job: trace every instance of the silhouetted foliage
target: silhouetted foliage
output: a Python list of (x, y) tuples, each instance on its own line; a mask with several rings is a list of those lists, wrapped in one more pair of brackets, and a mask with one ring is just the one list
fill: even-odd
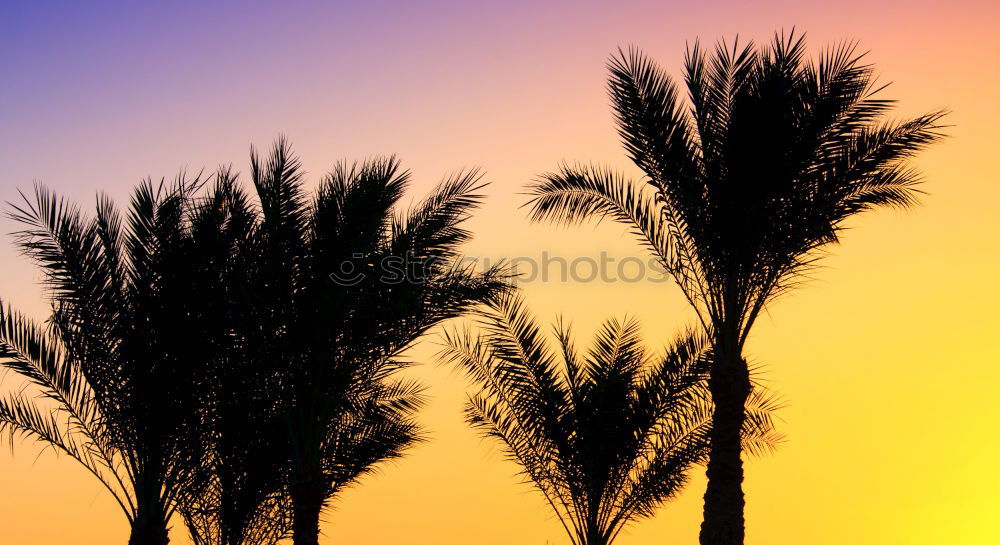
[(287, 491), (290, 497), (293, 535), (296, 545), (318, 543), (319, 514), (337, 492), (376, 467), (376, 463), (397, 457), (421, 436), (411, 414), (422, 402), (420, 384), (395, 376), (407, 363), (399, 358), (426, 330), (506, 288), (504, 272), (496, 268), (480, 273), (457, 263), (457, 248), (470, 237), (460, 225), (480, 202), (481, 176), (478, 171), (461, 172), (444, 180), (425, 200), (406, 212), (398, 207), (409, 181), (409, 172), (401, 171), (396, 158), (376, 159), (353, 165), (341, 163), (323, 179), (312, 198), (304, 191), (298, 162), (281, 139), (266, 160), (252, 155), (251, 174), (262, 209), (256, 240), (260, 248), (253, 286), (259, 315), (263, 317), (259, 352), (280, 368), (281, 413), (287, 433)]
[(479, 203), (480, 175), (476, 170), (452, 175), (412, 210), (398, 210), (410, 176), (391, 158), (335, 167), (311, 198), (304, 191), (298, 162), (282, 139), (265, 160), (252, 153), (251, 174), (258, 203), (240, 188), (231, 169), (219, 170), (205, 195), (197, 195), (209, 179), (179, 180), (172, 185), (145, 182), (136, 189), (125, 225), (108, 199), (101, 196), (93, 221), (40, 187), (10, 214), (28, 227), (17, 235), (21, 247), (44, 269), (53, 303), (49, 326), (44, 329), (7, 307), (0, 314), (0, 361), (29, 380), (41, 398), (23, 390), (0, 400), (0, 430), (36, 438), (80, 461), (113, 494), (133, 526), (129, 544), (167, 544), (167, 520), (179, 512), (198, 545), (258, 545), (274, 543), (292, 532), (296, 543), (317, 543), (319, 517), (325, 505), (341, 490), (421, 439), (413, 413), (422, 403), (421, 386), (396, 374), (408, 364), (399, 356), (428, 329), (507, 288), (505, 273), (498, 267), (480, 273), (459, 264), (457, 248), (470, 236), (460, 225)]
[(289, 507), (284, 480), (287, 450), (284, 422), (281, 418), (281, 370), (267, 355), (267, 313), (257, 302), (255, 281), (258, 275), (260, 254), (257, 243), (258, 212), (229, 169), (223, 169), (217, 174), (214, 187), (199, 204), (192, 228), (195, 250), (191, 265), (205, 269), (206, 289), (199, 301), (215, 316), (212, 330), (203, 330), (198, 334), (211, 334), (219, 346), (200, 373), (201, 431), (206, 454), (200, 478), (183, 498), (179, 509), (196, 545), (262, 545), (275, 543), (289, 532)]
[[(526, 479), (541, 491), (575, 545), (607, 545), (633, 520), (653, 515), (656, 509), (683, 489), (689, 468), (707, 459), (712, 408), (706, 382), (711, 356), (706, 339), (690, 331), (677, 338), (664, 354), (653, 354), (643, 346), (637, 320), (605, 321), (586, 354), (578, 354), (569, 329), (560, 322), (555, 329), (556, 347), (551, 347), (517, 295), (502, 296), (480, 313), (480, 332), (446, 333), (441, 360), (459, 365), (480, 389), (470, 397), (466, 416), (471, 425), (499, 441), (506, 456), (520, 466)], [(777, 407), (773, 397), (758, 389), (748, 403), (742, 434), (745, 447), (753, 451), (772, 448), (777, 440), (770, 414)]]
[(26, 378), (34, 388), (11, 393), (0, 402), (0, 430), (38, 440), (78, 461), (112, 493), (131, 524), (130, 545), (167, 544), (167, 524), (180, 498), (197, 476), (203, 454), (198, 425), (197, 376), (214, 349), (210, 336), (190, 334), (212, 326), (209, 310), (198, 302), (201, 269), (191, 266), (192, 244), (188, 196), (203, 182), (179, 178), (174, 184), (143, 182), (133, 193), (129, 214), (123, 221), (110, 199), (99, 196), (95, 218), (87, 219), (77, 209), (40, 186), (19, 205), (12, 205), (10, 216), (27, 227), (15, 235), (20, 246), (43, 270), (53, 311), (45, 328), (7, 307), (0, 314), (0, 364)]
[(667, 72), (636, 50), (621, 52), (610, 61), (610, 94), (625, 152), (644, 174), (641, 184), (603, 167), (564, 165), (532, 186), (532, 219), (572, 223), (589, 218), (609, 218), (628, 225), (677, 281), (711, 339), (715, 356), (709, 380), (715, 408), (701, 544), (732, 545), (744, 541), (742, 474), (739, 437), (745, 400), (752, 390), (742, 350), (753, 325), (765, 305), (794, 286), (813, 265), (821, 247), (835, 241), (848, 216), (879, 207), (907, 208), (916, 201), (919, 175), (907, 164), (914, 154), (940, 139), (941, 111), (902, 121), (884, 120), (894, 101), (879, 98), (881, 87), (853, 43), (828, 49), (815, 61), (806, 58), (805, 42), (793, 33), (762, 47), (720, 43), (711, 56), (697, 43), (687, 51), (684, 73), (688, 102)]

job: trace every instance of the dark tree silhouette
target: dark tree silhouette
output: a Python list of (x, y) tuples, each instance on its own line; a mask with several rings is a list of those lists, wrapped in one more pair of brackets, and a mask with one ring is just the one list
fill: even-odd
[(765, 305), (795, 285), (814, 264), (822, 246), (836, 241), (845, 219), (857, 213), (880, 207), (906, 208), (916, 202), (918, 175), (907, 163), (914, 154), (940, 138), (941, 111), (898, 122), (884, 120), (894, 101), (879, 98), (872, 66), (865, 64), (852, 43), (832, 48), (813, 61), (806, 59), (804, 41), (793, 33), (763, 47), (720, 44), (710, 56), (697, 43), (687, 52), (684, 73), (689, 103), (667, 73), (637, 50), (622, 52), (610, 61), (610, 94), (625, 151), (643, 174), (642, 184), (602, 167), (564, 165), (532, 186), (532, 219), (571, 223), (590, 218), (610, 218), (629, 226), (676, 280), (710, 337), (714, 353), (709, 384), (715, 405), (701, 541), (705, 545), (742, 544), (744, 531), (740, 438), (745, 402), (751, 390), (747, 366), (742, 354), (748, 334)]
[(0, 364), (26, 378), (43, 400), (32, 399), (30, 391), (16, 391), (0, 401), (0, 430), (38, 440), (78, 461), (112, 493), (131, 525), (129, 545), (163, 545), (168, 542), (167, 523), (188, 486), (196, 479), (202, 455), (198, 425), (197, 379), (201, 364), (214, 350), (208, 336), (191, 334), (211, 326), (210, 317), (197, 301), (203, 286), (198, 268), (190, 266), (191, 245), (189, 196), (202, 181), (178, 179), (174, 184), (143, 182), (134, 192), (125, 224), (109, 199), (100, 196), (95, 217), (87, 220), (77, 209), (39, 186), (21, 205), (12, 205), (10, 216), (27, 227), (16, 235), (20, 246), (43, 270), (52, 301), (52, 315), (45, 328), (7, 307), (0, 312)]
[(398, 204), (410, 180), (395, 158), (375, 159), (356, 165), (340, 164), (323, 179), (312, 199), (304, 193), (298, 162), (281, 139), (265, 161), (253, 153), (251, 173), (262, 211), (258, 234), (260, 272), (253, 284), (267, 325), (261, 333), (263, 353), (281, 368), (280, 392), (288, 448), (287, 489), (291, 503), (293, 539), (296, 545), (316, 545), (320, 514), (333, 495), (384, 460), (394, 458), (420, 437), (411, 415), (421, 401), (420, 386), (395, 374), (407, 364), (399, 356), (428, 329), (506, 288), (504, 272), (496, 268), (480, 273), (457, 263), (457, 249), (470, 235), (460, 226), (480, 201), (481, 176), (478, 171), (462, 172), (448, 178), (410, 211), (401, 211)]
[(93, 221), (40, 187), (9, 215), (29, 227), (17, 234), (21, 247), (45, 270), (54, 306), (46, 329), (5, 307), (0, 315), (0, 363), (29, 379), (42, 399), (20, 391), (0, 400), (0, 430), (40, 440), (80, 461), (113, 494), (131, 523), (130, 545), (166, 545), (167, 522), (176, 511), (184, 518), (196, 543), (228, 545), (272, 544), (291, 532), (296, 543), (318, 543), (319, 514), (332, 497), (383, 461), (397, 457), (420, 437), (412, 412), (422, 404), (421, 385), (395, 375), (407, 365), (399, 356), (429, 328), (508, 288), (500, 267), (479, 273), (458, 263), (457, 249), (470, 235), (460, 225), (479, 203), (480, 173), (462, 172), (446, 180), (412, 210), (398, 210), (409, 176), (393, 158), (372, 160), (359, 166), (338, 165), (310, 200), (303, 191), (298, 162), (283, 139), (265, 161), (252, 154), (251, 175), (259, 202), (252, 202), (229, 169), (219, 170), (206, 196), (196, 195), (208, 179), (180, 180), (172, 185), (143, 183), (136, 189), (125, 227), (110, 200), (101, 198)]
[(203, 269), (206, 288), (199, 303), (215, 316), (211, 328), (198, 333), (212, 336), (218, 348), (212, 358), (206, 360), (200, 376), (201, 430), (205, 453), (203, 470), (180, 502), (179, 509), (196, 545), (265, 545), (275, 543), (289, 532), (289, 503), (284, 488), (285, 457), (287, 452), (285, 428), (281, 417), (280, 368), (266, 356), (267, 315), (262, 306), (256, 304), (255, 283), (259, 268), (260, 251), (257, 244), (258, 212), (229, 169), (217, 173), (214, 188), (198, 205), (192, 224), (194, 247), (191, 265)]
[[(540, 490), (559, 519), (574, 545), (609, 545), (629, 522), (653, 515), (657, 507), (677, 494), (686, 483), (688, 470), (707, 458), (712, 409), (706, 381), (712, 357), (705, 337), (689, 332), (679, 337), (663, 355), (652, 354), (642, 344), (637, 321), (607, 321), (584, 356), (577, 353), (569, 328), (560, 323), (554, 330), (558, 345), (551, 347), (517, 296), (502, 296), (480, 313), (481, 332), (446, 333), (441, 360), (459, 365), (480, 389), (468, 399), (467, 421), (502, 444), (505, 455), (521, 467), (524, 477)], [(771, 411), (777, 407), (772, 397), (758, 389), (749, 399), (742, 434), (744, 447), (754, 451), (773, 447), (778, 438), (773, 431)]]

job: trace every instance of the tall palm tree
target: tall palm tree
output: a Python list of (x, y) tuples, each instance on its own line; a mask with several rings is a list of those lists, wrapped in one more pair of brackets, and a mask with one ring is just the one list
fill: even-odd
[(852, 43), (832, 48), (813, 61), (806, 58), (804, 41), (792, 33), (762, 47), (720, 44), (710, 56), (697, 43), (687, 52), (684, 69), (688, 103), (670, 76), (640, 52), (631, 49), (611, 59), (609, 89), (620, 136), (629, 157), (642, 172), (641, 183), (602, 167), (565, 165), (534, 183), (531, 218), (571, 223), (589, 218), (610, 218), (629, 226), (676, 280), (711, 339), (714, 355), (709, 384), (715, 409), (701, 539), (703, 545), (742, 544), (744, 533), (741, 452), (739, 434), (744, 418), (744, 406), (751, 389), (743, 348), (755, 321), (767, 304), (793, 287), (814, 264), (821, 248), (836, 241), (847, 217), (879, 207), (907, 208), (916, 201), (919, 176), (907, 163), (914, 154), (940, 139), (941, 111), (902, 121), (884, 120), (894, 102), (880, 98), (872, 66), (865, 64)]
[(218, 350), (204, 364), (200, 376), (201, 417), (199, 421), (205, 453), (203, 471), (181, 500), (178, 508), (196, 545), (270, 545), (284, 537), (289, 529), (287, 496), (284, 492), (285, 429), (281, 419), (280, 370), (265, 354), (265, 337), (260, 333), (267, 328), (267, 317), (255, 303), (255, 275), (258, 268), (259, 253), (255, 239), (259, 223), (258, 212), (230, 169), (218, 172), (213, 190), (198, 203), (191, 227), (194, 250), (192, 264), (206, 271), (206, 284), (211, 287), (202, 294), (201, 304), (215, 315), (214, 329), (201, 331), (217, 339)]
[(479, 273), (456, 264), (458, 247), (471, 236), (460, 225), (480, 202), (481, 174), (477, 171), (461, 172), (446, 179), (423, 201), (407, 212), (398, 208), (410, 178), (395, 158), (375, 159), (356, 165), (341, 163), (323, 179), (311, 199), (304, 190), (298, 162), (283, 139), (278, 141), (267, 159), (252, 155), (251, 176), (262, 208), (258, 236), (260, 269), (254, 284), (258, 307), (267, 318), (262, 352), (281, 368), (280, 395), (288, 449), (287, 488), (291, 504), (292, 530), (295, 545), (316, 545), (320, 514), (337, 491), (373, 469), (378, 462), (400, 456), (403, 450), (419, 438), (419, 430), (411, 415), (422, 399), (418, 383), (399, 378), (397, 372), (406, 365), (400, 355), (430, 328), (506, 288), (505, 276), (498, 267)]
[(44, 328), (6, 306), (0, 313), (0, 365), (25, 377), (44, 400), (31, 399), (30, 391), (17, 391), (0, 400), (0, 430), (41, 441), (78, 461), (112, 493), (131, 525), (129, 545), (165, 545), (168, 541), (167, 524), (187, 486), (196, 478), (202, 454), (196, 423), (198, 418), (197, 377), (200, 365), (214, 350), (209, 337), (192, 333), (211, 328), (211, 316), (195, 302), (204, 291), (198, 268), (190, 266), (191, 250), (189, 197), (202, 182), (179, 179), (174, 185), (143, 183), (134, 191), (125, 226), (115, 206), (105, 196), (98, 199), (96, 217), (87, 219), (73, 206), (38, 186), (33, 197), (11, 208), (10, 216), (27, 227), (16, 235), (22, 250), (42, 268), (52, 301), (52, 315)]
[[(470, 397), (466, 415), (469, 423), (502, 444), (505, 455), (521, 467), (524, 477), (544, 495), (574, 545), (609, 545), (629, 522), (647, 517), (684, 487), (691, 466), (703, 462), (708, 453), (712, 408), (706, 382), (711, 356), (705, 337), (689, 332), (679, 337), (664, 354), (653, 354), (643, 346), (637, 320), (604, 322), (587, 354), (577, 354), (569, 329), (560, 322), (555, 328), (556, 347), (550, 346), (518, 296), (507, 296), (495, 300), (481, 315), (482, 333), (446, 333), (442, 359), (465, 370), (480, 389)], [(744, 421), (742, 433), (745, 448), (755, 450), (772, 448), (776, 439), (771, 421), (774, 399), (758, 389), (748, 404), (748, 419)]]

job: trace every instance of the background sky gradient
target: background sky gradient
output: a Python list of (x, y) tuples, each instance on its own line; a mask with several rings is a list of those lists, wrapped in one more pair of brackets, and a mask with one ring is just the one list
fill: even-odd
[[(492, 182), (487, 203), (470, 225), (476, 235), (467, 252), (477, 256), (615, 256), (645, 255), (617, 224), (566, 230), (526, 222), (523, 185), (565, 159), (603, 162), (633, 172), (618, 144), (605, 90), (605, 61), (618, 46), (637, 45), (677, 74), (686, 42), (736, 36), (761, 41), (783, 28), (806, 31), (812, 52), (843, 39), (857, 39), (881, 72), (903, 116), (948, 107), (951, 138), (920, 157), (928, 194), (923, 206), (908, 213), (887, 212), (857, 219), (809, 284), (773, 306), (752, 335), (748, 351), (789, 405), (781, 414), (787, 441), (775, 455), (749, 461), (747, 480), (748, 545), (1000, 543), (999, 495), (1000, 336), (1000, 229), (997, 167), (1000, 3), (983, 1), (673, 2), (401, 2), (327, 3), (199, 2), (185, 7), (148, 2), (9, 2), (0, 4), (0, 202), (13, 200), (36, 179), (90, 209), (99, 189), (123, 203), (136, 181), (231, 164), (246, 172), (249, 145), (268, 146), (280, 132), (290, 137), (313, 183), (337, 160), (396, 152), (414, 173), (416, 197), (456, 167), (480, 165)], [(427, 362), (413, 371), (429, 383), (433, 404), (421, 415), (434, 439), (343, 495), (322, 524), (326, 542), (357, 545), (567, 543), (543, 501), (514, 476), (516, 469), (461, 422), (465, 381), (452, 371)], [(73, 461), (19, 441), (0, 452), (0, 542), (16, 545), (125, 543), (128, 525), (110, 497)], [(543, 321), (561, 313), (575, 322), (581, 343), (607, 316), (638, 315), (650, 344), (661, 344), (693, 318), (675, 286), (664, 283), (549, 282), (526, 284), (527, 301)], [(704, 481), (699, 474), (682, 497), (620, 537), (619, 545), (696, 543)], [(41, 319), (45, 312), (38, 273), (6, 240), (0, 246), (0, 297)], [(412, 352), (415, 361), (430, 362), (435, 348), (428, 343)], [(173, 543), (188, 542), (179, 520), (171, 532)], [(7, 375), (4, 388), (17, 387), (17, 378)], [(0, 233), (17, 227), (3, 218)]]

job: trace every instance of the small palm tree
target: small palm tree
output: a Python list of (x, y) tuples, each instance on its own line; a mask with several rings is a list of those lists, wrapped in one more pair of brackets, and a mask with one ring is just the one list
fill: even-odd
[[(554, 330), (558, 345), (551, 348), (517, 296), (504, 296), (481, 312), (482, 333), (446, 333), (441, 358), (464, 369), (480, 389), (468, 399), (467, 418), (471, 425), (500, 442), (507, 457), (519, 465), (525, 477), (544, 495), (574, 545), (609, 545), (629, 522), (651, 516), (661, 504), (680, 493), (691, 467), (704, 461), (708, 453), (712, 409), (706, 381), (711, 355), (704, 337), (690, 332), (680, 336), (662, 356), (644, 349), (636, 320), (608, 321), (603, 325), (586, 355), (577, 354), (569, 329), (560, 323)], [(771, 411), (775, 408), (774, 399), (758, 391), (750, 398), (742, 435), (745, 447), (754, 451), (773, 447), (777, 437), (772, 431)]]
[(607, 217), (628, 225), (676, 280), (710, 338), (714, 353), (709, 382), (715, 409), (701, 539), (703, 545), (734, 545), (743, 543), (744, 529), (740, 437), (746, 400), (752, 390), (742, 350), (753, 325), (767, 304), (793, 287), (811, 267), (823, 246), (836, 241), (846, 219), (857, 213), (881, 207), (905, 208), (916, 202), (918, 175), (907, 163), (920, 150), (940, 139), (941, 111), (894, 123), (883, 118), (894, 102), (880, 98), (873, 71), (850, 44), (831, 49), (814, 62), (806, 59), (804, 41), (792, 35), (777, 36), (769, 48), (720, 44), (711, 57), (697, 44), (687, 52), (684, 74), (689, 104), (669, 75), (637, 50), (622, 53), (610, 61), (610, 94), (624, 148), (644, 176), (641, 185), (605, 168), (566, 165), (533, 185), (532, 219), (568, 222)]
[(422, 400), (420, 384), (395, 377), (406, 364), (399, 356), (430, 328), (506, 288), (504, 272), (496, 268), (480, 273), (456, 264), (458, 247), (471, 236), (460, 226), (480, 201), (481, 176), (478, 171), (459, 173), (442, 182), (426, 199), (407, 212), (398, 208), (410, 178), (395, 158), (369, 160), (360, 165), (340, 164), (325, 178), (312, 198), (304, 192), (298, 163), (284, 140), (278, 142), (265, 162), (253, 154), (251, 175), (261, 205), (261, 220), (257, 230), (258, 264), (254, 285), (256, 312), (263, 317), (259, 356), (268, 358), (280, 368), (281, 413), (287, 433), (287, 491), (290, 497), (293, 539), (296, 545), (317, 545), (321, 512), (335, 494), (382, 461), (395, 458), (420, 437), (412, 415)]
[(43, 269), (52, 300), (52, 315), (44, 328), (6, 306), (0, 312), (0, 365), (23, 376), (43, 400), (33, 399), (28, 391), (17, 391), (0, 400), (0, 430), (38, 440), (78, 461), (112, 493), (131, 525), (129, 545), (165, 545), (168, 541), (167, 524), (189, 484), (195, 480), (203, 457), (198, 428), (197, 380), (200, 364), (214, 352), (210, 337), (192, 333), (211, 328), (211, 316), (196, 302), (204, 285), (198, 267), (192, 266), (189, 196), (201, 182), (180, 180), (174, 185), (143, 183), (135, 190), (125, 226), (112, 202), (101, 196), (94, 219), (85, 219), (77, 209), (41, 187), (21, 205), (12, 207), (11, 218), (28, 226), (17, 235), (20, 246)]

